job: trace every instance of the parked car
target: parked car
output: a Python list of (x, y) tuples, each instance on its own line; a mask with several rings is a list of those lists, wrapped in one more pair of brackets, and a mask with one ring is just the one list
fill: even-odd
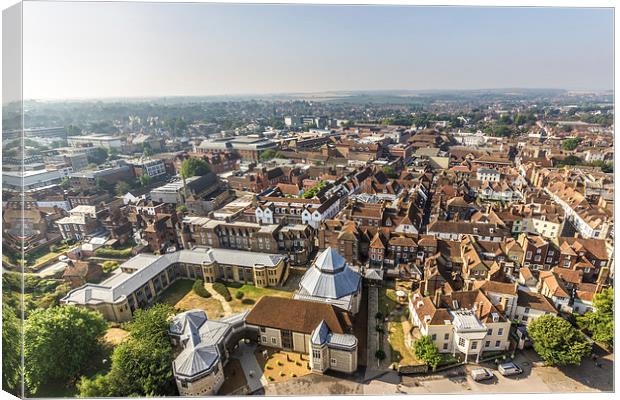
[(481, 381), (490, 379), (494, 377), (494, 375), (492, 371), (486, 368), (478, 368), (471, 371), (471, 376), (474, 381)]
[(59, 261), (64, 262), (65, 262), (69, 261), (69, 257), (65, 255), (61, 255), (59, 258)]
[(506, 376), (517, 375), (522, 373), (523, 371), (520, 367), (513, 362), (508, 362), (499, 365), (498, 370), (499, 371), (501, 375)]

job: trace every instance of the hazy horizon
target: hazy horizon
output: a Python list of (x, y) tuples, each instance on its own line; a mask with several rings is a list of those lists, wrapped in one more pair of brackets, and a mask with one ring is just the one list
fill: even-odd
[(561, 8), (513, 8), (393, 6), (281, 5), (251, 5), (192, 3), (102, 3), (24, 2), (24, 100), (76, 100), (130, 98), (257, 96), (351, 92), (449, 91), (525, 89), (560, 89), (570, 91), (613, 91), (613, 9)]

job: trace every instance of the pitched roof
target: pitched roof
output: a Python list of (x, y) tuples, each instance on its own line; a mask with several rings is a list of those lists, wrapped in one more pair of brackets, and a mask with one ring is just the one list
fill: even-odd
[(316, 327), (324, 320), (331, 332), (344, 334), (352, 327), (349, 315), (345, 312), (341, 311), (329, 304), (271, 296), (263, 296), (246, 317), (246, 323), (252, 325), (270, 327), (269, 328), (290, 330), (296, 332), (311, 334)]
[(529, 308), (541, 311), (552, 313), (557, 313), (557, 311), (551, 302), (543, 295), (539, 293), (519, 290), (518, 295), (517, 305), (523, 307)]

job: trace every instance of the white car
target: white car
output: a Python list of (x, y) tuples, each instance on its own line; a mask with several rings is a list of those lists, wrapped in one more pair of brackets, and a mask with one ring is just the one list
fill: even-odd
[(501, 375), (506, 376), (517, 375), (522, 373), (523, 371), (520, 367), (513, 362), (509, 362), (501, 364), (498, 367), (498, 371), (499, 371)]
[(61, 255), (58, 259), (60, 260), (58, 261), (65, 262), (69, 261), (69, 257), (65, 255)]
[(490, 379), (494, 377), (494, 375), (492, 371), (486, 368), (477, 368), (473, 370), (472, 370), (470, 374), (473, 380), (476, 381), (481, 381)]

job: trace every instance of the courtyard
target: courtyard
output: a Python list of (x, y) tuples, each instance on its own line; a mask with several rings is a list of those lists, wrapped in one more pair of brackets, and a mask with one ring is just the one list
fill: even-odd
[(263, 373), (263, 377), (270, 383), (277, 383), (286, 381), (293, 378), (297, 378), (311, 373), (309, 361), (309, 355), (291, 352), (279, 351), (275, 349), (267, 348), (260, 346), (255, 350), (254, 354)]
[(175, 282), (160, 295), (158, 301), (169, 304), (179, 310), (186, 311), (193, 309), (201, 309), (205, 311), (210, 319), (217, 319), (225, 316), (222, 306), (218, 300), (213, 298), (205, 298), (198, 295), (193, 291), (192, 287), (194, 281), (186, 279), (180, 279)]

